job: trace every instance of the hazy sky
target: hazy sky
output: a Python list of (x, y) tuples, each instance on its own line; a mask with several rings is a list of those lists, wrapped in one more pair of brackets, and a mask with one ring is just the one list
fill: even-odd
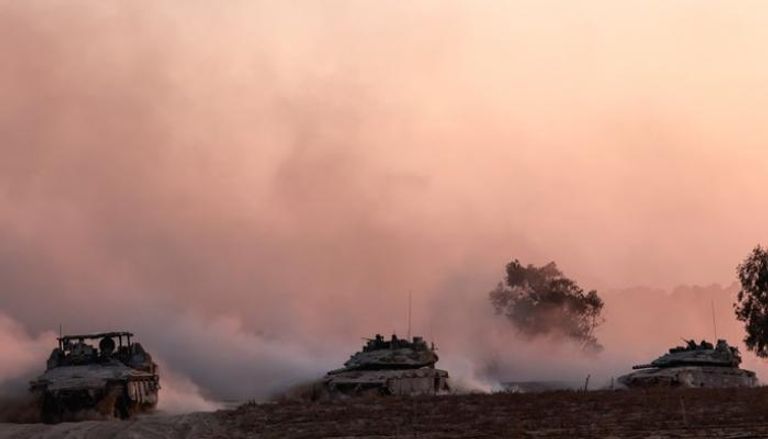
[[(37, 336), (62, 324), (74, 331), (130, 326), (157, 346), (185, 346), (162, 355), (188, 376), (204, 376), (184, 353), (209, 351), (195, 342), (228, 346), (250, 362), (271, 355), (295, 365), (288, 374), (292, 379), (340, 362), (360, 336), (403, 329), (403, 309), (411, 289), (422, 332), (439, 331), (441, 315), (452, 315), (451, 327), (469, 327), (477, 322), (448, 305), (466, 302), (481, 307), (510, 257), (538, 264), (552, 260), (586, 287), (608, 292), (640, 285), (669, 290), (678, 285), (732, 284), (736, 265), (756, 243), (767, 242), (768, 90), (768, 4), (762, 1), (334, 1), (41, 1), (0, 0), (0, 293), (0, 327)], [(261, 370), (264, 376), (286, 369), (278, 359)], [(226, 394), (228, 383), (209, 382), (207, 386)], [(311, 338), (321, 336), (347, 344), (324, 344)], [(652, 300), (644, 315), (655, 316)], [(175, 341), (189, 335), (189, 346)]]

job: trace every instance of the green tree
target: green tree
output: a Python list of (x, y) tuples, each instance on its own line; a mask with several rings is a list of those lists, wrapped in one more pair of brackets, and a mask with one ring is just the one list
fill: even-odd
[(602, 348), (593, 332), (604, 320), (601, 315), (604, 303), (595, 290), (586, 293), (574, 281), (563, 275), (554, 262), (538, 267), (532, 265), (524, 266), (516, 259), (506, 265), (506, 277), (488, 295), (497, 314), (503, 314), (524, 335), (529, 337), (546, 336), (565, 337), (581, 344), (585, 349), (598, 351)]
[(746, 336), (744, 341), (748, 349), (752, 351), (758, 356), (764, 358), (768, 357), (768, 251), (758, 245), (737, 268), (741, 288), (737, 296), (737, 301), (734, 306), (737, 319), (745, 323)]

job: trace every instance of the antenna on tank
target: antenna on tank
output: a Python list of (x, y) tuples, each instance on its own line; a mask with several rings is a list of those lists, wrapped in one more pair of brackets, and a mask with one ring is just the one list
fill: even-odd
[(407, 338), (410, 342), (411, 338), (411, 334), (412, 314), (412, 292), (413, 291), (409, 290), (408, 312), (408, 325)]
[(714, 303), (714, 299), (711, 299), (711, 306), (713, 325), (714, 333), (715, 339), (714, 337), (714, 341), (716, 344), (718, 339), (717, 334), (717, 330), (715, 314)]

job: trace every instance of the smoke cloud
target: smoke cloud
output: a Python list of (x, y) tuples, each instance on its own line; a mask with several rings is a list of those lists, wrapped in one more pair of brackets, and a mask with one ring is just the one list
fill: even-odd
[(3, 347), (2, 361), (0, 361), (0, 389), (17, 392), (19, 388), (9, 382), (18, 377), (27, 377), (32, 370), (40, 367), (50, 351), (50, 340), (54, 338), (54, 333), (44, 333), (36, 337), (29, 335), (18, 322), (5, 315), (0, 314), (0, 343)]
[[(0, 210), (0, 360), (0, 381), (22, 383), (30, 370), (40, 371), (59, 324), (69, 333), (128, 328), (161, 361), (170, 381), (164, 391), (177, 407), (205, 408), (208, 400), (260, 398), (339, 366), (367, 335), (406, 330), (408, 291), (414, 291), (414, 331), (438, 341), (442, 365), (471, 386), (488, 389), (503, 379), (565, 377), (578, 379), (598, 368), (605, 377), (657, 355), (681, 336), (710, 335), (708, 294), (658, 292), (680, 285), (731, 284), (736, 263), (758, 242), (767, 242), (768, 207), (759, 204), (766, 181), (768, 126), (764, 118), (768, 7), (758, 2), (674, 3), (659, 0), (637, 4), (598, 0), (569, 5), (544, 1), (478, 5), (473, 2), (289, 2), (231, 1), (221, 5), (195, 1), (69, 2), (0, 0), (0, 5)], [(493, 316), (486, 297), (513, 256), (538, 265), (554, 259), (574, 280), (606, 297), (606, 323), (597, 334), (606, 349), (601, 359), (581, 358), (566, 344), (521, 342), (505, 322)], [(735, 342), (740, 336), (729, 307), (731, 288), (716, 293), (718, 330)]]

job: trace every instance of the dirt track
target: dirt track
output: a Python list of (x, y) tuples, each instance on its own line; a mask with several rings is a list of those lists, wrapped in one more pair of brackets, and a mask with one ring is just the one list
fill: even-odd
[(579, 392), (556, 392), (537, 394), (462, 395), (433, 398), (390, 398), (317, 403), (289, 402), (256, 405), (235, 410), (175, 416), (148, 416), (132, 422), (87, 422), (52, 426), (0, 424), (0, 438), (184, 438), (226, 438), (230, 437), (289, 438), (345, 437), (353, 438), (414, 437), (426, 438), (507, 437), (586, 437), (687, 438), (713, 437), (726, 438), (768, 437), (768, 388), (740, 390), (718, 390), (710, 389), (640, 392), (619, 391)]

